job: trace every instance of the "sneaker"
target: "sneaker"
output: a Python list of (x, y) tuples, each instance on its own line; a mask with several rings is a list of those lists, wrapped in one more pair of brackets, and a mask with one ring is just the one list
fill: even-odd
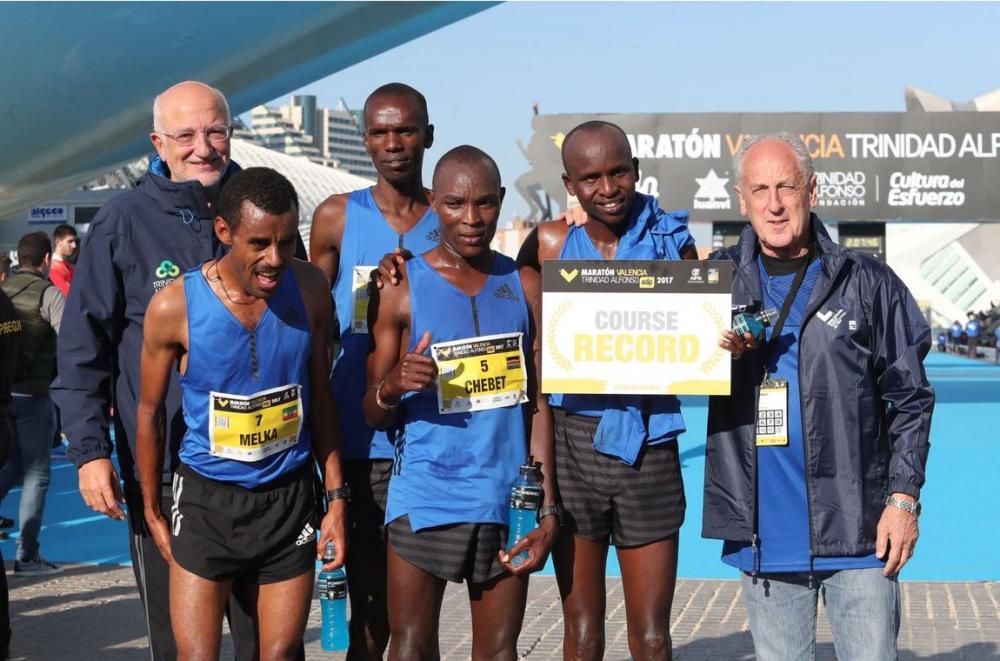
[(15, 560), (14, 567), (14, 574), (24, 576), (41, 576), (58, 574), (63, 572), (63, 568), (47, 560), (36, 554), (32, 559), (23, 561), (19, 560)]

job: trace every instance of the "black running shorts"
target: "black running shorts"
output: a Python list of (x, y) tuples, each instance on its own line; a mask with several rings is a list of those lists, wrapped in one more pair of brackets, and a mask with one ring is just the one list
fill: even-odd
[(472, 584), (485, 583), (506, 572), (496, 556), (506, 543), (507, 527), (497, 524), (456, 524), (413, 531), (408, 516), (403, 516), (388, 524), (388, 539), (395, 552), (409, 563), (438, 578), (459, 583), (464, 580)]
[(553, 408), (554, 426), (556, 478), (564, 509), (563, 530), (583, 538), (598, 541), (610, 540), (616, 547), (635, 547), (671, 537), (678, 531), (684, 520), (686, 504), (676, 441), (645, 446), (634, 466), (625, 465), (620, 459), (597, 452), (592, 445), (600, 418), (576, 415), (559, 408)]
[(313, 480), (313, 462), (306, 462), (302, 469), (283, 476), (269, 484), (251, 489), (207, 479), (182, 463), (174, 476), (174, 509), (167, 515), (171, 528), (173, 557), (180, 566), (197, 576), (216, 581), (238, 578), (258, 584), (281, 582), (314, 570), (316, 557), (316, 537), (319, 524)]
[(371, 460), (345, 460), (344, 465), (345, 479), (351, 490), (351, 497), (347, 505), (350, 528), (350, 534), (354, 537), (384, 539), (384, 524), (389, 482), (392, 472), (393, 463), (391, 459), (375, 459)]

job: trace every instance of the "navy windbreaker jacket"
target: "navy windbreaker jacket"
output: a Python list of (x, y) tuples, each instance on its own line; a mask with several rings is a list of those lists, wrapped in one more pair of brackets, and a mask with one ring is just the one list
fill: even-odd
[[(64, 314), (58, 344), (58, 376), (50, 392), (61, 413), (63, 430), (69, 441), (67, 456), (77, 467), (94, 459), (110, 457), (112, 445), (108, 433), (108, 407), (115, 405), (114, 425), (122, 476), (126, 483), (137, 482), (134, 460), (137, 399), (139, 394), (139, 367), (145, 309), (154, 293), (185, 272), (222, 253), (221, 245), (215, 238), (213, 228), (215, 214), (208, 207), (203, 186), (197, 181), (179, 183), (169, 180), (158, 157), (153, 159), (148, 173), (141, 177), (136, 187), (108, 201), (96, 215), (84, 239)], [(167, 432), (163, 482), (168, 485), (176, 465), (177, 450), (185, 429), (182, 417), (178, 377), (172, 370), (166, 402)], [(224, 179), (241, 168), (231, 162)]]
[[(811, 216), (812, 229), (821, 262), (821, 272), (813, 289), (800, 333), (798, 366), (805, 455), (811, 553), (816, 556), (866, 555), (874, 551), (877, 525), (888, 493), (901, 492), (918, 498), (924, 479), (934, 395), (921, 362), (931, 347), (931, 331), (910, 293), (888, 265), (842, 248), (831, 240), (817, 216)], [(732, 362), (732, 395), (710, 397), (702, 536), (749, 543), (756, 530), (756, 476), (755, 429), (756, 403), (764, 365), (758, 350)], [(749, 225), (737, 245), (716, 253), (711, 258), (733, 260), (733, 305), (760, 304), (762, 297), (757, 261), (758, 239)]]

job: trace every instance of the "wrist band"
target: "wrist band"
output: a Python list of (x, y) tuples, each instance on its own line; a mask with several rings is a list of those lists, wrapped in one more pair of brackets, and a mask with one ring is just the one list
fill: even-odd
[(394, 404), (389, 404), (384, 401), (381, 396), (381, 389), (384, 384), (385, 380), (381, 379), (377, 385), (375, 392), (375, 401), (377, 406), (381, 409), (388, 412), (394, 411), (398, 407), (399, 403), (398, 401)]

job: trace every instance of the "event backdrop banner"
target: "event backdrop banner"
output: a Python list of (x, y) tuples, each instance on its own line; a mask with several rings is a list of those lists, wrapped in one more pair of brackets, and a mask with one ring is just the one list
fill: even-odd
[(732, 157), (748, 134), (785, 131), (800, 135), (815, 161), (819, 190), (818, 214), (825, 220), (1000, 220), (1000, 112), (916, 112), (906, 113), (642, 114), (571, 114), (534, 116), (533, 137), (525, 152), (533, 170), (518, 179), (518, 189), (533, 195), (543, 189), (558, 208), (565, 208), (568, 196), (562, 183), (560, 149), (566, 133), (585, 120), (601, 119), (620, 125), (627, 134), (634, 155), (640, 160), (639, 191), (657, 196), (663, 209), (689, 209), (693, 220), (720, 221), (741, 219), (732, 168)]
[(730, 355), (718, 346), (720, 333), (731, 324), (731, 261), (662, 261), (552, 260), (543, 263), (542, 386), (543, 393), (636, 394), (730, 394)]

